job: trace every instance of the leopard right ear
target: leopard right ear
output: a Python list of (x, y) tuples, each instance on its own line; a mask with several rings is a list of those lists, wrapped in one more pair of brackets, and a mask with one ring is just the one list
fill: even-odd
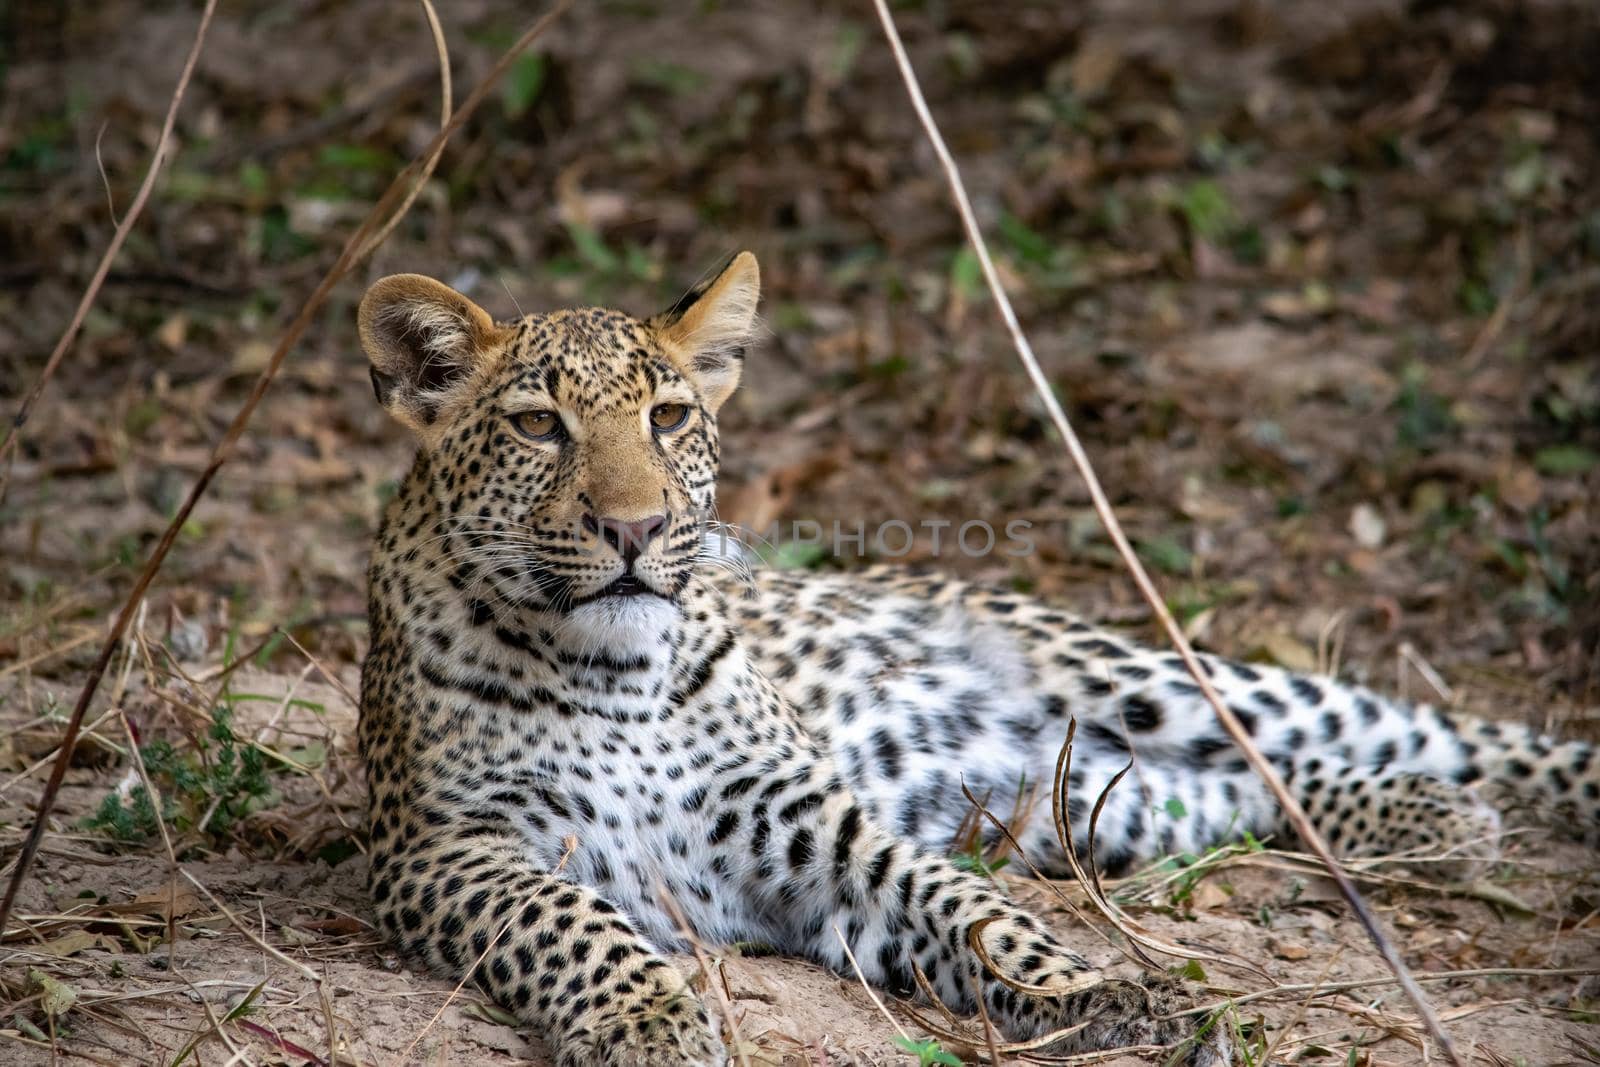
[(435, 279), (413, 274), (388, 275), (373, 285), (364, 296), (358, 312), (359, 333), (370, 362), (373, 387), (378, 400), (398, 420), (420, 434), (437, 422), (441, 413), (464, 395), (462, 387), (505, 338), (488, 314), (469, 299)]

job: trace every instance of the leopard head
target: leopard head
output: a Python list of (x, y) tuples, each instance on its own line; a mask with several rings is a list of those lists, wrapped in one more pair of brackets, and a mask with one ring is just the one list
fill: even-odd
[(755, 257), (746, 251), (666, 312), (647, 319), (597, 308), (562, 310), (499, 324), (464, 295), (433, 279), (410, 274), (385, 277), (370, 288), (359, 308), (360, 331), (378, 401), (418, 438), (422, 470), (440, 517), (433, 536), (482, 598), (501, 608), (550, 612), (610, 640), (626, 625), (647, 638), (664, 615), (675, 612), (703, 550), (705, 520), (713, 507), (719, 450), (716, 414), (739, 383), (745, 347), (755, 334), (760, 275)]

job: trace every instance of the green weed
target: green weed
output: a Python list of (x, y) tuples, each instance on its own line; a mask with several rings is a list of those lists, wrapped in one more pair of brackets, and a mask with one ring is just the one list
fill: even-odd
[[(217, 707), (210, 730), (186, 751), (161, 738), (139, 747), (149, 778), (161, 795), (159, 819), (184, 834), (192, 832), (220, 842), (241, 818), (270, 804), (272, 789), (262, 751), (237, 738), (231, 727), (232, 709), (226, 706)], [(158, 833), (158, 816), (151, 796), (142, 784), (134, 788), (126, 802), (114, 792), (104, 797), (98, 809), (83, 821), (84, 828), (99, 831), (123, 844), (146, 841)]]
[(947, 1065), (947, 1067), (961, 1067), (963, 1061), (954, 1054), (942, 1049), (937, 1040), (928, 1037), (919, 1041), (902, 1036), (897, 1036), (893, 1039), (895, 1045), (905, 1051), (918, 1057), (918, 1067), (934, 1067), (934, 1065)]

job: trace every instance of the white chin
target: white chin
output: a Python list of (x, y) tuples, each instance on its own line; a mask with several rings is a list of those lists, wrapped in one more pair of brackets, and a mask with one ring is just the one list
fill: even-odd
[(678, 623), (679, 610), (672, 602), (655, 595), (610, 596), (580, 604), (567, 614), (562, 634), (573, 644), (587, 645), (598, 650), (643, 651), (662, 648), (664, 636)]

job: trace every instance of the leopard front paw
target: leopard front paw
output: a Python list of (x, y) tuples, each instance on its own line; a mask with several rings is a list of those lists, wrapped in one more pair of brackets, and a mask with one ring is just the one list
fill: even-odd
[(1178, 982), (1161, 975), (1142, 975), (1134, 980), (1108, 979), (1091, 988), (1066, 997), (1035, 1001), (1031, 1010), (1013, 1001), (1013, 1010), (1021, 1009), (1035, 1035), (1071, 1028), (1074, 1032), (1048, 1048), (1050, 1053), (1090, 1052), (1132, 1046), (1166, 1046), (1174, 1049), (1188, 1067), (1223, 1067), (1232, 1062), (1231, 1032), (1225, 1020), (1206, 1013), (1180, 1014), (1197, 1006), (1197, 999)]
[(1102, 974), (1081, 957), (1065, 948), (1042, 931), (1032, 917), (1002, 915), (978, 921), (969, 932), (972, 946), (986, 972), (1017, 993), (1036, 997), (1063, 997), (1095, 987), (1104, 980)]
[(674, 970), (664, 978), (650, 980), (648, 989), (615, 999), (561, 1045), (557, 1062), (560, 1067), (724, 1067), (728, 1057), (703, 1004)]

